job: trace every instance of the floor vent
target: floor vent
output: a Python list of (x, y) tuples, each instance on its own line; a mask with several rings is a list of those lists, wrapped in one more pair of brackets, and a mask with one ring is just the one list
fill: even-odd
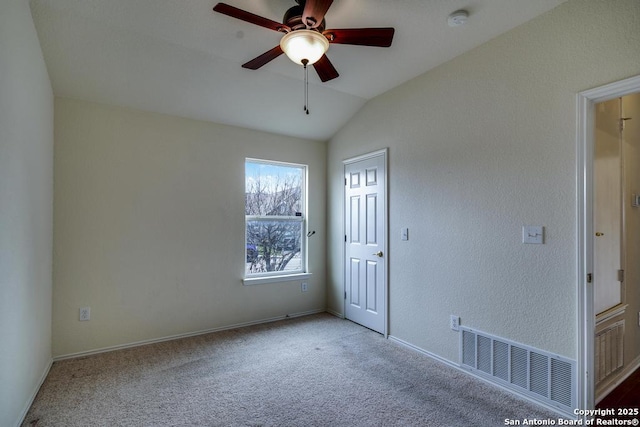
[(576, 405), (576, 391), (574, 387), (576, 375), (576, 362), (570, 359), (468, 328), (460, 326), (460, 355), (461, 367), (470, 370), (475, 374), (556, 408), (564, 412), (571, 413)]
[(619, 371), (624, 365), (623, 353), (624, 345), (624, 319), (611, 325), (602, 330), (597, 332), (595, 339), (595, 359), (596, 385), (600, 383)]

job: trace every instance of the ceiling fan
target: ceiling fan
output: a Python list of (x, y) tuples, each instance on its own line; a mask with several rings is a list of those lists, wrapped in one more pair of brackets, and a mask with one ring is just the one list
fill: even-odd
[(321, 81), (325, 82), (336, 78), (340, 75), (325, 54), (330, 44), (342, 44), (381, 47), (390, 47), (395, 29), (389, 27), (379, 28), (325, 29), (325, 15), (334, 0), (295, 0), (297, 4), (286, 11), (281, 23), (254, 14), (224, 3), (218, 3), (212, 10), (226, 15), (285, 34), (282, 38), (279, 45), (242, 65), (243, 68), (256, 70), (278, 57), (284, 53), (294, 62), (304, 66), (313, 65)]

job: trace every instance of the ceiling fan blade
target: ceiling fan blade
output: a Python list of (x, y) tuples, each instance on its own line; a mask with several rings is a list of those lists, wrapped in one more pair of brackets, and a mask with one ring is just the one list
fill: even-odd
[(282, 54), (283, 54), (283, 51), (279, 45), (257, 57), (241, 66), (244, 68), (256, 70), (273, 60)]
[(323, 33), (331, 43), (382, 47), (389, 47), (392, 43), (395, 29), (390, 27), (384, 28), (369, 28), (347, 29), (330, 29), (323, 31)]
[(338, 77), (339, 74), (330, 61), (326, 55), (323, 55), (320, 60), (313, 64), (314, 68), (316, 71), (322, 82), (328, 81)]
[(302, 17), (304, 22), (308, 28), (315, 28), (323, 22), (324, 16), (334, 0), (306, 0)]
[(238, 19), (276, 31), (290, 31), (289, 27), (281, 23), (262, 17), (227, 4), (223, 3), (219, 3), (212, 9), (215, 11), (232, 17)]

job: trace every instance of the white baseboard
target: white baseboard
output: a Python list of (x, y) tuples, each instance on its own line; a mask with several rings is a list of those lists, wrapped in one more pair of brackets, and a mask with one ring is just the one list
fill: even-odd
[(428, 351), (407, 342), (401, 339), (391, 335), (389, 335), (388, 339), (408, 348), (418, 352), (438, 361), (467, 373), (468, 371), (461, 369), (459, 365)]
[(607, 385), (600, 392), (596, 398), (596, 405), (601, 401), (633, 373), (636, 369), (640, 368), (640, 356), (638, 356), (623, 369), (616, 377), (609, 381)]
[(53, 359), (49, 359), (49, 360), (44, 370), (41, 375), (37, 385), (32, 392), (30, 397), (26, 403), (20, 415), (16, 424), (15, 423), (16, 427), (20, 427), (25, 420), (25, 418), (35, 399), (42, 385), (46, 379), (48, 375), (53, 363)]
[(326, 312), (334, 316), (339, 318), (343, 319), (346, 317), (343, 314), (336, 311), (330, 309), (326, 309)]
[(54, 357), (52, 361), (57, 361), (82, 357), (108, 352), (124, 349), (131, 348), (157, 343), (206, 334), (211, 333), (229, 330), (255, 325), (269, 323), (282, 320), (326, 312), (326, 309), (317, 309), (304, 312), (290, 314), (264, 319), (240, 323), (198, 331), (174, 335), (112, 346), (85, 351), (67, 354)]
[(390, 335), (388, 338), (397, 343), (422, 354), (437, 361), (445, 364), (482, 381), (485, 383), (503, 390), (518, 397), (528, 401), (565, 417), (570, 415), (554, 407), (532, 398), (524, 394), (519, 393), (515, 390), (504, 386), (496, 382), (492, 382), (487, 379), (475, 374), (469, 370), (463, 369), (460, 365), (442, 357), (416, 346), (396, 337)]

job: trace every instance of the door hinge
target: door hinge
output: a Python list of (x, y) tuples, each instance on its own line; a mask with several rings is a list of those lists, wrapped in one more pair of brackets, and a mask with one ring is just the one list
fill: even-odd
[(347, 242), (347, 235), (344, 236), (344, 241)]
[(625, 121), (633, 119), (630, 117), (626, 117), (628, 118), (620, 118), (619, 123), (620, 132), (624, 131), (625, 127)]
[(347, 293), (345, 290), (344, 294), (344, 298), (346, 301), (347, 297)]
[(586, 278), (587, 282), (588, 283), (592, 283), (592, 273), (588, 273)]
[(620, 282), (624, 282), (624, 271), (625, 270), (621, 269), (617, 271), (617, 280)]
[(346, 187), (348, 182), (346, 176), (344, 180), (344, 184)]

